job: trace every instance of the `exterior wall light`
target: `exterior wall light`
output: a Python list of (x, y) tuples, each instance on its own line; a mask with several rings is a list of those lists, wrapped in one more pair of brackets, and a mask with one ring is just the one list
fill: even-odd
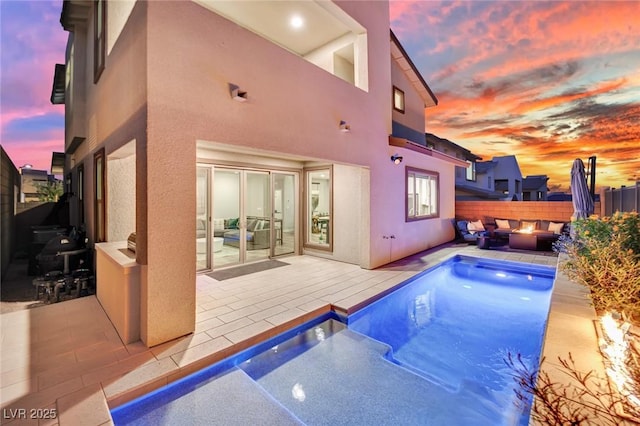
[(241, 102), (246, 102), (247, 100), (247, 92), (245, 91), (240, 90), (239, 86), (235, 85), (236, 84), (229, 83), (229, 87), (230, 93), (232, 99)]
[(342, 120), (341, 119), (339, 126), (341, 131), (344, 132), (350, 132), (350, 126), (346, 121)]
[(392, 162), (395, 164), (399, 164), (403, 161), (403, 157), (398, 155), (399, 154), (395, 154), (390, 157)]

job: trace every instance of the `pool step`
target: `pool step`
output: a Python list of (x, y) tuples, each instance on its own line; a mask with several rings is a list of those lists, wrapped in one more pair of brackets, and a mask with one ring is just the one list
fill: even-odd
[(243, 371), (234, 367), (229, 371), (209, 380), (192, 391), (175, 399), (175, 395), (167, 395), (162, 397), (164, 404), (147, 412), (145, 404), (141, 404), (138, 410), (124, 410), (120, 414), (117, 409), (112, 412), (114, 423), (118, 425), (141, 425), (162, 424), (171, 425), (186, 424), (253, 425), (299, 425), (303, 424), (298, 418), (276, 401), (260, 386)]
[(385, 422), (392, 424), (423, 424), (442, 425), (501, 424), (502, 413), (490, 406), (480, 410), (467, 409), (477, 396), (476, 392), (443, 392), (440, 386), (386, 359), (390, 347), (346, 328), (267, 373), (261, 375), (257, 381), (271, 395), (306, 424), (378, 424)]

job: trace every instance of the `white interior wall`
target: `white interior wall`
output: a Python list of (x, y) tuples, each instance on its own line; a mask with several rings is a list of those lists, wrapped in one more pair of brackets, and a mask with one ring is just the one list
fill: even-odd
[(227, 219), (239, 217), (239, 193), (240, 189), (239, 182), (239, 172), (217, 170), (214, 172), (213, 187), (213, 213), (212, 217), (216, 219)]
[(250, 172), (246, 174), (246, 194), (245, 213), (247, 216), (268, 217), (270, 216), (269, 202), (270, 197), (269, 188), (269, 176), (265, 173), (256, 174)]

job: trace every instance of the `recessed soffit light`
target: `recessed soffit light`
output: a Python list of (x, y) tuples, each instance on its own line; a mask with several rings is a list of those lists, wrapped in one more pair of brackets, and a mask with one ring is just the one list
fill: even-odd
[(291, 17), (289, 22), (291, 27), (295, 29), (299, 29), (303, 27), (304, 25), (304, 20), (301, 16), (296, 14)]

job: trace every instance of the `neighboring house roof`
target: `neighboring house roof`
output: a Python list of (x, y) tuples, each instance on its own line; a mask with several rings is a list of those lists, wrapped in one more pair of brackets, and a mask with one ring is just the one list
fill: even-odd
[(518, 181), (522, 181), (522, 174), (517, 160), (515, 155), (508, 155), (504, 156), (500, 156), (491, 158), (493, 162), (497, 163), (496, 168), (494, 174), (495, 179), (506, 179)]
[(494, 168), (497, 166), (497, 163), (492, 161), (486, 161), (482, 162), (477, 162), (476, 165), (476, 173), (479, 174), (485, 173)]
[(552, 193), (547, 196), (547, 201), (571, 201), (572, 199), (572, 195), (567, 193)]
[(447, 146), (454, 150), (462, 153), (465, 159), (470, 161), (474, 161), (481, 160), (482, 158), (472, 153), (472, 152), (465, 148), (447, 139), (441, 138), (433, 134), (429, 133), (425, 133), (427, 144), (431, 141), (434, 145), (437, 144), (442, 144)]
[(464, 192), (473, 195), (479, 196), (483, 198), (492, 199), (501, 199), (505, 197), (504, 193), (471, 185), (465, 184), (456, 184), (455, 189), (456, 187), (456, 192)]
[(434, 106), (438, 104), (438, 100), (431, 90), (426, 82), (411, 60), (392, 30), (390, 30), (391, 40), (391, 54), (396, 63), (404, 73), (409, 81), (412, 83), (416, 91), (423, 100), (425, 107)]
[(541, 188), (546, 188), (547, 182), (550, 179), (545, 175), (538, 176), (528, 176), (523, 179), (523, 190), (538, 190)]

